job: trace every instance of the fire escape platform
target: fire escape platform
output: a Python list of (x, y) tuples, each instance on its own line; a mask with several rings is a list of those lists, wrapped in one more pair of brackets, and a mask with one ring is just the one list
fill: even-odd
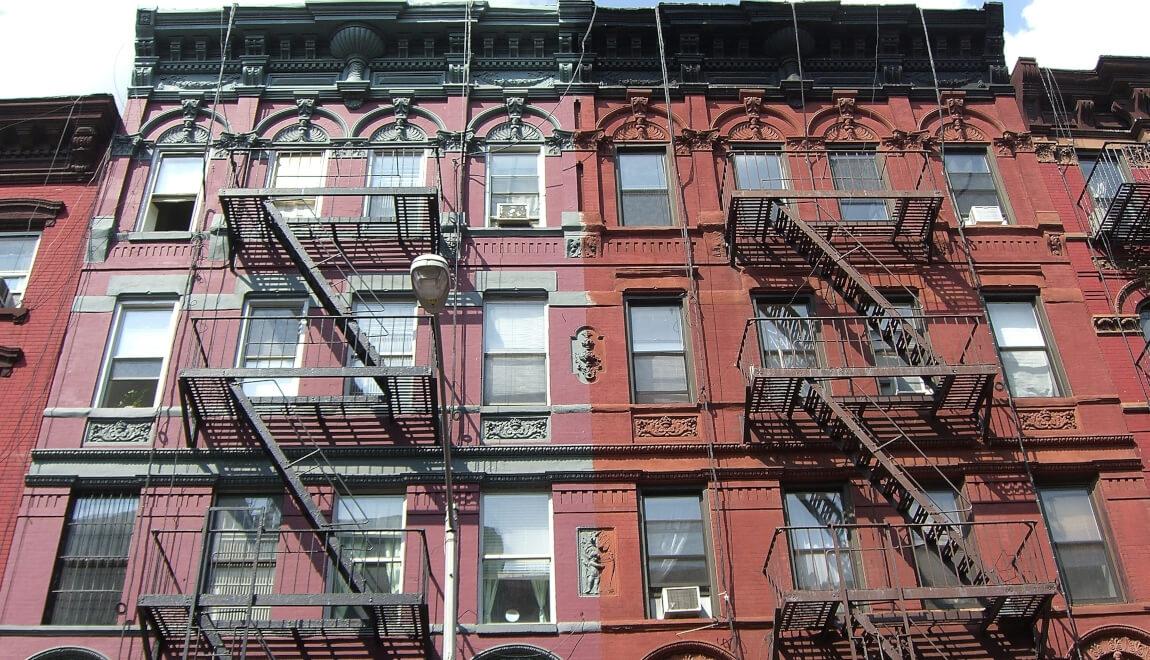
[(1105, 210), (1095, 228), (1095, 238), (1104, 238), (1117, 244), (1150, 244), (1150, 182), (1142, 181), (1119, 183), (1110, 203)]
[(766, 243), (779, 241), (779, 216), (794, 212), (791, 207), (802, 208), (801, 215), (814, 215), (804, 208), (829, 202), (836, 213), (838, 202), (866, 200), (886, 202), (888, 218), (880, 220), (853, 220), (800, 218), (834, 245), (849, 250), (861, 243), (867, 247), (889, 244), (915, 248), (925, 260), (930, 254), (931, 232), (945, 197), (938, 191), (886, 190), (734, 190), (728, 199), (727, 236), (734, 256), (746, 266), (776, 265), (778, 258), (762, 248)]
[(414, 257), (437, 250), (440, 239), (438, 189), (428, 187), (396, 188), (325, 188), (275, 189), (226, 189), (219, 192), (230, 241), (230, 256), (233, 260), (241, 254), (247, 268), (280, 268), (291, 262), (288, 253), (270, 228), (273, 221), (271, 209), (277, 199), (361, 197), (365, 200), (376, 198), (391, 199), (394, 217), (353, 216), (285, 217), (287, 226), (314, 262), (321, 268), (329, 261), (348, 264), (357, 269), (406, 268)]
[(910, 410), (933, 412), (944, 409), (977, 412), (989, 401), (997, 371), (996, 365), (938, 365), (882, 367), (802, 368), (753, 368), (750, 372), (746, 406), (747, 413), (752, 416), (775, 415), (789, 416), (794, 410), (802, 407), (805, 382), (822, 380), (893, 379), (920, 378), (932, 384), (931, 392), (885, 395), (867, 394), (834, 396), (837, 401), (849, 408), (855, 408), (874, 405), (886, 410)]

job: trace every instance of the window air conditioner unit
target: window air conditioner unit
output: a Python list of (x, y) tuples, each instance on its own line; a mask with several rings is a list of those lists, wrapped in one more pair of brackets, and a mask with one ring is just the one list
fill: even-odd
[(507, 203), (500, 203), (496, 205), (496, 216), (494, 220), (501, 224), (530, 224), (533, 219), (529, 217), (527, 204)]
[(697, 585), (689, 587), (666, 587), (662, 589), (662, 595), (663, 613), (665, 617), (688, 616), (696, 615), (702, 610), (700, 589)]
[(0, 279), (0, 308), (9, 307), (16, 307), (14, 296), (10, 291), (6, 282), (2, 279)]
[(1005, 224), (1005, 218), (999, 206), (971, 206), (967, 224)]

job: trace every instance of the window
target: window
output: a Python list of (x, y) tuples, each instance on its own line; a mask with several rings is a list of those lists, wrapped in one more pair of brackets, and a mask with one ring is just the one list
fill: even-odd
[(1052, 397), (1061, 395), (1034, 300), (1026, 301), (988, 301), (987, 306), (997, 346), (1005, 369), (1007, 384), (1012, 395), (1018, 397)]
[(795, 588), (802, 590), (833, 590), (843, 586), (856, 587), (858, 573), (855, 567), (855, 559), (848, 530), (842, 527), (830, 528), (829, 525), (845, 525), (848, 520), (841, 491), (802, 491), (786, 493), (784, 504), (791, 552), (791, 561)]
[[(402, 495), (343, 496), (337, 500), (333, 518), (335, 524), (344, 530), (337, 534), (342, 554), (348, 561), (353, 577), (360, 585), (363, 591), (386, 594), (396, 594), (402, 592), (404, 544), (403, 527), (404, 499)], [(331, 618), (370, 618), (369, 613), (362, 608), (350, 607), (332, 608)], [(336, 570), (333, 574), (332, 591), (338, 593), (348, 593), (348, 586)]]
[(617, 163), (620, 193), (621, 224), (627, 226), (670, 226), (672, 222), (666, 163), (666, 156), (664, 152), (636, 152), (620, 151), (617, 155)]
[[(915, 565), (920, 586), (934, 588), (956, 587), (963, 585), (955, 568), (956, 558), (944, 559), (939, 550), (939, 544), (929, 545), (916, 529), (912, 533)], [(945, 520), (951, 523), (965, 523), (966, 513), (959, 505), (957, 492), (949, 487), (925, 488), (926, 495), (942, 513)], [(924, 599), (924, 606), (933, 609), (958, 609), (979, 607), (979, 601), (975, 599), (951, 598)], [(946, 543), (946, 532), (939, 536), (942, 543)], [(967, 530), (964, 526), (962, 532), (965, 538)]]
[[(299, 364), (303, 347), (302, 339), (305, 328), (305, 301), (253, 301), (248, 304), (238, 367), (248, 369), (271, 369), (294, 368)], [(269, 378), (247, 378), (242, 386), (246, 395), (257, 397), (284, 397), (295, 396), (298, 390), (298, 378), (282, 377)]]
[[(210, 526), (210, 552), (206, 576), (205, 592), (212, 595), (237, 595), (268, 594), (273, 593), (281, 517), (280, 508), (276, 499), (268, 495), (234, 495), (218, 495)], [(209, 610), (212, 619), (218, 621), (241, 621), (247, 619), (249, 608), (214, 607)], [(251, 617), (256, 620), (270, 619), (271, 607), (250, 607)]]
[(548, 401), (546, 305), (540, 302), (526, 301), (487, 302), (484, 307), (484, 402), (489, 405), (508, 404), (544, 404)]
[[(879, 191), (887, 189), (880, 172), (876, 153), (872, 151), (866, 152), (842, 152), (829, 154), (829, 164), (835, 189), (843, 191)], [(890, 219), (886, 202), (880, 199), (851, 199), (839, 199), (841, 219), (846, 222), (883, 222)]]
[[(372, 187), (401, 188), (417, 187), (423, 185), (423, 151), (393, 150), (378, 150), (371, 153), (367, 186)], [(367, 215), (372, 218), (393, 221), (397, 218), (394, 196), (374, 196), (368, 198)]]
[[(315, 188), (324, 186), (327, 166), (323, 152), (282, 152), (275, 155), (274, 165), (269, 187), (274, 188)], [(318, 197), (304, 197), (302, 198), (276, 198), (275, 205), (286, 219), (304, 219), (316, 217), (319, 212), (320, 201)]]
[(1138, 309), (1139, 323), (1144, 340), (1150, 344), (1150, 301), (1142, 303)]
[[(377, 299), (372, 301), (356, 300), (353, 306), (353, 313), (361, 331), (379, 354), (382, 362), (380, 366), (395, 367), (413, 366), (414, 362), (414, 345), (417, 320), (415, 302), (403, 299)], [(354, 378), (351, 387), (351, 394), (380, 395), (382, 391), (374, 378)], [(349, 366), (362, 367), (362, 362), (349, 349)]]
[(787, 188), (787, 182), (784, 176), (784, 169), (782, 153), (756, 152), (754, 153), (734, 153), (733, 160), (737, 187), (741, 190), (774, 190)]
[(677, 301), (641, 301), (628, 304), (631, 357), (631, 369), (633, 402), (638, 403), (663, 403), (688, 402), (692, 399), (688, 374), (686, 346), (683, 329), (681, 304)]
[(101, 494), (97, 495), (77, 495), (72, 501), (56, 563), (52, 589), (49, 595), (45, 623), (52, 625), (112, 625), (116, 623), (118, 607), (121, 601), (138, 499), (135, 495)]
[(971, 217), (971, 209), (975, 207), (988, 207), (986, 211), (995, 210), (988, 217), (1006, 218), (996, 184), (985, 151), (955, 151), (947, 150), (944, 159), (944, 165), (957, 207), (959, 215), (963, 221), (970, 222), (977, 221), (987, 216)]
[[(0, 235), (0, 278), (6, 284), (16, 306), (21, 303), (39, 243), (39, 234), (5, 234)], [(4, 302), (0, 300), (0, 307)]]
[[(908, 367), (907, 362), (898, 353), (893, 344), (887, 341), (878, 330), (868, 324), (867, 331), (875, 367)], [(878, 378), (879, 395), (886, 396), (905, 394), (929, 394), (931, 390), (922, 377), (914, 376), (902, 376), (891, 378)], [(917, 302), (912, 299), (888, 298), (896, 314), (903, 318), (910, 318), (909, 324), (924, 337), (926, 329), (919, 312)]]
[(160, 382), (171, 342), (171, 328), (174, 306), (173, 302), (141, 302), (121, 303), (117, 309), (104, 371), (102, 391), (97, 399), (100, 407), (120, 408), (127, 407), (150, 407), (156, 405)]
[(663, 618), (666, 604), (662, 601), (664, 588), (698, 587), (700, 592), (701, 616), (709, 616), (711, 611), (711, 585), (702, 497), (699, 493), (685, 494), (648, 494), (643, 497), (643, 524), (646, 578), (649, 598), (649, 611), (657, 618)]
[(189, 231), (192, 226), (198, 197), (204, 174), (204, 159), (202, 155), (182, 155), (158, 153), (153, 168), (150, 194), (140, 225), (140, 231)]
[(1108, 209), (1120, 185), (1124, 183), (1126, 179), (1119, 161), (1121, 157), (1119, 151), (1108, 151), (1092, 154), (1079, 154), (1079, 167), (1098, 212), (1103, 213)]
[(804, 300), (791, 302), (759, 301), (756, 307), (760, 318), (769, 320), (759, 321), (760, 340), (763, 350), (763, 367), (768, 368), (787, 368), (810, 369), (819, 367), (817, 347), (817, 321), (810, 319), (810, 303)]
[(551, 621), (552, 545), (550, 495), (543, 493), (487, 493), (481, 497), (482, 528), (481, 605), (481, 621), (485, 623), (538, 623)]
[(1121, 600), (1116, 573), (1102, 533), (1089, 487), (1073, 487), (1041, 488), (1039, 493), (1054, 545), (1055, 554), (1061, 577), (1073, 603), (1112, 601)]
[(536, 150), (528, 151), (492, 151), (488, 155), (489, 217), (496, 224), (540, 224), (541, 208), (540, 152)]

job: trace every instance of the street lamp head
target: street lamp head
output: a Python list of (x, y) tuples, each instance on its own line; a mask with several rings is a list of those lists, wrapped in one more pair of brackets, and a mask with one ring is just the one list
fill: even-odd
[(430, 254), (425, 254), (414, 259), (410, 268), (411, 281), (415, 296), (421, 306), (430, 314), (437, 314), (446, 306), (447, 298), (450, 287), (450, 277), (447, 260), (438, 255)]

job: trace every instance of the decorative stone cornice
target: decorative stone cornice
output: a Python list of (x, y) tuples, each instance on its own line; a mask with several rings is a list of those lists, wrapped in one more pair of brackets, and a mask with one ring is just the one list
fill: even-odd
[(0, 100), (0, 183), (31, 183), (38, 184), (68, 182), (82, 183), (91, 179), (117, 124), (115, 104), (110, 95), (93, 95), (72, 99), (24, 100)]
[(65, 206), (63, 202), (36, 198), (9, 198), (0, 200), (0, 230), (11, 231), (23, 231), (42, 230), (55, 224), (57, 218)]
[(1139, 315), (1124, 315), (1115, 314), (1111, 315), (1093, 315), (1092, 324), (1097, 335), (1102, 336), (1122, 335), (1137, 336), (1142, 334), (1141, 321)]
[(1068, 166), (1077, 164), (1077, 158), (1076, 151), (1073, 146), (1049, 141), (1033, 141), (1032, 144), (1038, 161), (1044, 163), (1056, 163), (1060, 165)]
[(1014, 157), (1016, 153), (1021, 151), (1026, 152), (1035, 150), (1035, 146), (1032, 140), (1032, 135), (1028, 132), (1024, 132), (1004, 131), (1001, 137), (996, 138), (992, 141), (996, 154), (1003, 157)]

